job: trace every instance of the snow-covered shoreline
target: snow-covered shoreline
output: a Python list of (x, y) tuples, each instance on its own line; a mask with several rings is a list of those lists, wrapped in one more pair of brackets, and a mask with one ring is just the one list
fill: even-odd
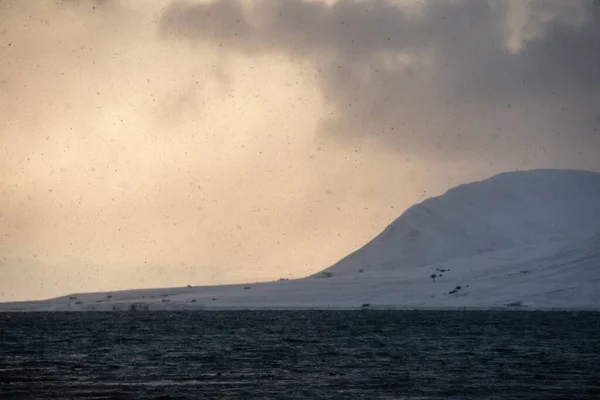
[[(241, 306), (220, 307), (204, 306), (200, 306), (196, 308), (180, 307), (159, 307), (137, 312), (146, 313), (171, 311), (176, 312), (218, 312), (263, 311), (358, 311), (362, 312), (375, 311), (424, 311), (443, 312), (478, 311), (485, 312), (489, 311), (498, 312), (569, 312), (600, 313), (600, 307), (560, 308), (562, 307), (515, 307), (507, 306), (485, 307), (412, 307), (400, 305), (371, 305), (367, 307), (359, 306), (303, 306), (253, 306), (249, 307)], [(0, 314), (21, 313), (84, 313), (89, 312), (112, 313), (133, 312), (125, 308), (126, 304), (123, 304), (124, 307), (116, 310), (111, 309), (79, 308), (60, 309), (30, 308), (24, 309), (14, 308), (10, 308), (6, 310), (0, 309)]]
[(439, 197), (430, 199), (412, 207), (369, 243), (324, 271), (303, 279), (232, 285), (130, 290), (76, 294), (43, 301), (8, 303), (0, 303), (0, 311), (106, 311), (177, 310), (369, 309), (422, 310), (505, 310), (600, 311), (600, 174), (582, 171), (537, 170), (497, 175), (487, 180), (460, 186)]

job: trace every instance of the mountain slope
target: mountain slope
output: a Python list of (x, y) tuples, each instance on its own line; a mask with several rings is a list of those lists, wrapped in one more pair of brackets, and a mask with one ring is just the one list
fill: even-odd
[(504, 173), (483, 181), (459, 186), (450, 190), (442, 196), (429, 199), (410, 208), (379, 235), (366, 245), (324, 271), (335, 275), (354, 274), (359, 270), (386, 274), (394, 270), (422, 266), (459, 257), (471, 256), (491, 251), (521, 246), (551, 243), (559, 245), (586, 238), (600, 231), (600, 174), (586, 171), (564, 170), (532, 170), (534, 171)]

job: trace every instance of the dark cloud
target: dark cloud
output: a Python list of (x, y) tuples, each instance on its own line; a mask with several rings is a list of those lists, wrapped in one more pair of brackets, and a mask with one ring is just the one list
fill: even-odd
[[(428, 155), (453, 157), (478, 154), (499, 155), (536, 147), (559, 154), (562, 144), (575, 140), (582, 149), (598, 143), (599, 116), (595, 106), (599, 101), (600, 81), (596, 77), (600, 69), (600, 7), (594, 2), (577, 3), (585, 18), (577, 21), (578, 9), (554, 2), (528, 2), (521, 34), (511, 25), (510, 1), (433, 1), (425, 4), (424, 10), (412, 12), (389, 1), (340, 1), (332, 4), (310, 1), (288, 1), (266, 0), (249, 4), (242, 1), (217, 1), (201, 4), (175, 2), (164, 14), (162, 33), (167, 36), (211, 43), (215, 46), (249, 55), (281, 53), (314, 63), (324, 95), (336, 110), (323, 122), (323, 131), (341, 138), (361, 138), (365, 135), (376, 135), (398, 150)], [(517, 43), (522, 42), (518, 49), (506, 45), (511, 34)]]

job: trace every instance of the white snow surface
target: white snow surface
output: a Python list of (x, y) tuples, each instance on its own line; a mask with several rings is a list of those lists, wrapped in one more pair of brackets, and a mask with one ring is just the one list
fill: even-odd
[(382, 272), (416, 266), (423, 266), (460, 257), (473, 256), (487, 252), (524, 246), (554, 243), (558, 245), (587, 238), (600, 232), (600, 174), (582, 171), (562, 170), (532, 170), (534, 171), (504, 173), (483, 181), (459, 186), (450, 190), (442, 196), (428, 199), (421, 203), (413, 206), (364, 247), (348, 256), (327, 270), (335, 274), (351, 274), (361, 268)]
[(368, 244), (324, 271), (304, 279), (236, 285), (133, 290), (72, 295), (43, 301), (0, 304), (0, 311), (117, 310), (146, 309), (222, 309), (385, 308), (414, 309), (479, 308), (600, 310), (600, 174), (586, 171), (560, 170), (534, 170), (500, 174), (489, 179), (456, 187), (439, 197), (429, 199), (410, 208)]

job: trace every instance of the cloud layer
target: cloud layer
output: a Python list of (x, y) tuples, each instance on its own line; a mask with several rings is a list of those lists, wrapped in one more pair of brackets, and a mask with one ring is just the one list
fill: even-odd
[(321, 126), (323, 133), (341, 137), (369, 135), (381, 137), (401, 152), (436, 157), (473, 157), (484, 153), (499, 156), (543, 143), (549, 152), (561, 152), (559, 147), (573, 141), (598, 145), (598, 112), (596, 108), (600, 86), (595, 76), (600, 67), (600, 57), (596, 50), (600, 32), (600, 8), (591, 2), (451, 1), (423, 2), (417, 10), (399, 6), (393, 1), (341, 1), (330, 4), (321, 2), (264, 0), (259, 2), (217, 1), (205, 4), (174, 2), (165, 13), (162, 29), (165, 36), (184, 38), (192, 42), (210, 43), (227, 51), (252, 56), (283, 53), (299, 62), (308, 61), (314, 66), (324, 96), (332, 105), (331, 114), (326, 116)]

